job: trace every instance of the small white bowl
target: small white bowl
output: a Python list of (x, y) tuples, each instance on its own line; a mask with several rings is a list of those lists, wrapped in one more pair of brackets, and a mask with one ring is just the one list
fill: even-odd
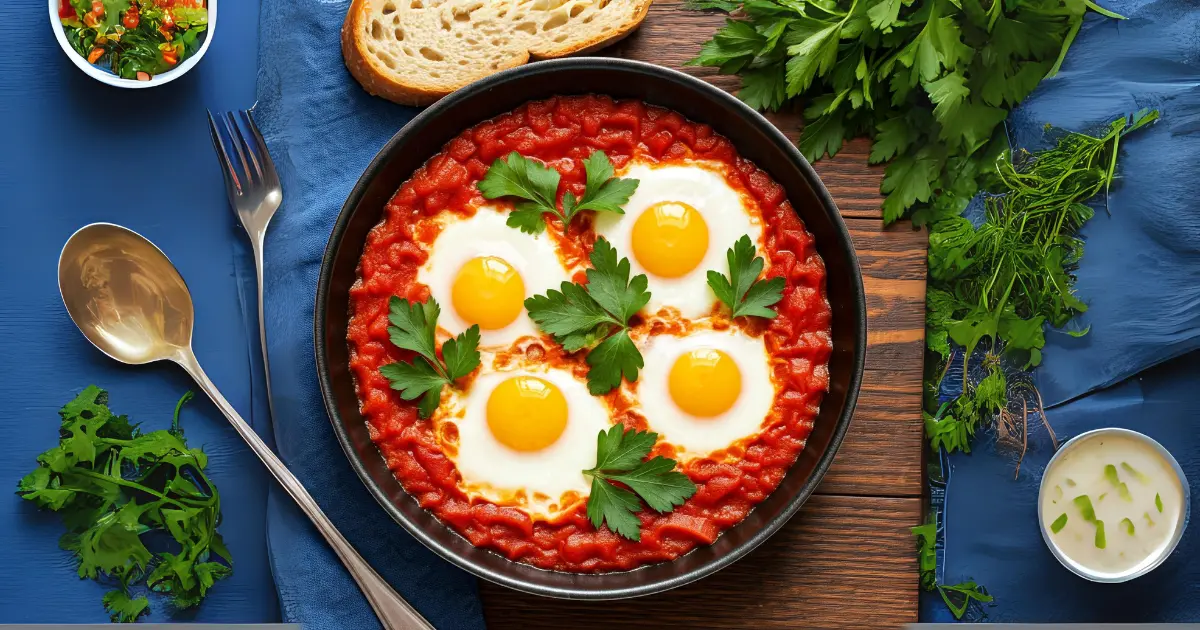
[[(1110, 427), (1088, 431), (1078, 435), (1059, 448), (1046, 465), (1039, 488), (1037, 517), (1044, 542), (1057, 560), (1066, 568), (1077, 575), (1093, 582), (1108, 583), (1119, 583), (1128, 581), (1148, 573), (1162, 564), (1174, 551), (1181, 539), (1190, 518), (1190, 489), (1187, 478), (1182, 468), (1170, 452), (1157, 441), (1144, 434), (1124, 428)], [(1064, 553), (1048, 530), (1044, 517), (1042, 499), (1048, 484), (1046, 474), (1063, 455), (1084, 442), (1097, 437), (1118, 435), (1146, 443), (1167, 462), (1178, 478), (1182, 489), (1182, 507), (1172, 536), (1160, 550), (1141, 564), (1121, 573), (1115, 574), (1098, 573), (1073, 560)]]
[(204, 40), (196, 53), (182, 62), (178, 67), (164, 73), (155, 75), (148, 81), (121, 78), (108, 70), (88, 63), (87, 59), (73, 49), (67, 39), (59, 15), (61, 0), (49, 0), (49, 13), (52, 29), (60, 46), (69, 59), (84, 73), (101, 82), (113, 86), (123, 88), (141, 89), (159, 86), (171, 82), (191, 70), (205, 55), (212, 41), (217, 22), (217, 10), (218, 0), (208, 0), (208, 29), (203, 35)]

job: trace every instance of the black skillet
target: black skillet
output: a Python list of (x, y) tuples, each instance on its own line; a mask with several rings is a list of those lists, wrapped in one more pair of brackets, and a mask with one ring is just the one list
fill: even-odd
[[(385, 144), (352, 190), (335, 224), (322, 263), (315, 309), (315, 348), (320, 385), (334, 429), (352, 465), (387, 514), (443, 558), (483, 578), (525, 592), (552, 597), (595, 600), (634, 597), (664, 591), (700, 579), (742, 558), (785, 524), (813, 492), (832, 461), (850, 423), (863, 371), (866, 335), (866, 308), (860, 271), (852, 243), (835, 204), (814, 170), (787, 138), (767, 120), (726, 92), (685, 74), (651, 64), (610, 58), (570, 58), (530, 64), (493, 75), (459, 90), (422, 112)], [(530, 101), (554, 96), (587, 93), (605, 94), (617, 98), (633, 98), (674, 110), (692, 120), (706, 123), (733, 142), (740, 154), (756, 163), (784, 187), (793, 206), (812, 234), (827, 268), (827, 291), (832, 310), (833, 351), (829, 367), (830, 386), (807, 444), (777, 489), (739, 524), (724, 532), (712, 545), (701, 547), (671, 562), (647, 566), (629, 572), (578, 574), (540, 570), (473, 546), (415, 503), (393, 476), (369, 436), (348, 367), (348, 290), (356, 279), (356, 268), (368, 231), (380, 221), (387, 201), (410, 175), (460, 131)]]

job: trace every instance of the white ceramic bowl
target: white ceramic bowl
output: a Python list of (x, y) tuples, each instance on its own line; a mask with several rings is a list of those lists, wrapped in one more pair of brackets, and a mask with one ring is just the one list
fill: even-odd
[(90, 64), (86, 59), (72, 48), (66, 37), (59, 15), (60, 0), (49, 0), (49, 15), (53, 32), (60, 46), (69, 59), (84, 73), (101, 82), (116, 87), (138, 89), (151, 88), (169, 83), (191, 70), (205, 55), (212, 41), (217, 22), (217, 10), (218, 0), (208, 0), (207, 5), (209, 15), (207, 32), (203, 34), (203, 41), (199, 50), (170, 71), (153, 76), (150, 81), (143, 81), (121, 78), (107, 69)]

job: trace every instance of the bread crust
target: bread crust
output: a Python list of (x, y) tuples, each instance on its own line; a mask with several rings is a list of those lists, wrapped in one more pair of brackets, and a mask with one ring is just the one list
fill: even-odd
[[(381, 64), (379, 60), (367, 51), (362, 37), (369, 14), (371, 0), (353, 0), (348, 10), (341, 32), (341, 44), (344, 61), (350, 73), (368, 93), (403, 105), (414, 106), (426, 106), (468, 84), (455, 82), (425, 83), (418, 80), (398, 78), (395, 72)], [(585, 54), (601, 49), (625, 38), (639, 27), (654, 0), (639, 0), (635, 15), (604, 36), (546, 51), (529, 50), (516, 51), (512, 57), (501, 62), (495, 70), (479, 76), (476, 80), (497, 72), (522, 65), (530, 61)]]

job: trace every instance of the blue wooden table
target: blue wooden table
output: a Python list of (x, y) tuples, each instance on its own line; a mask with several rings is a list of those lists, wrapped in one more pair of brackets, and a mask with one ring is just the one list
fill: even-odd
[[(102, 85), (75, 69), (54, 40), (45, 0), (9, 0), (0, 4), (0, 37), (5, 43), (0, 60), (0, 117), (4, 141), (0, 159), (0, 429), (4, 446), (0, 461), (0, 488), (11, 488), (34, 466), (35, 455), (57, 443), (57, 409), (90, 383), (109, 389), (112, 408), (153, 429), (166, 427), (175, 400), (192, 385), (184, 373), (170, 364), (132, 368), (116, 364), (89, 346), (68, 319), (57, 292), (55, 268), (62, 244), (74, 230), (94, 220), (120, 223), (141, 232), (167, 251), (188, 282), (196, 302), (195, 352), (224, 395), (263, 432), (267, 411), (251, 404), (251, 387), (261, 387), (255, 322), (242, 314), (253, 313), (253, 286), (238, 286), (234, 270), (253, 268), (244, 239), (226, 200), (220, 173), (212, 152), (204, 111), (250, 107), (254, 100), (257, 62), (258, 0), (223, 1), (211, 50), (193, 71), (171, 84), (149, 90), (123, 90)], [(181, 621), (264, 622), (279, 620), (278, 604), (266, 553), (264, 520), (267, 478), (260, 464), (209, 401), (197, 398), (182, 418), (189, 442), (209, 452), (211, 477), (222, 493), (224, 520), (221, 529), (235, 558), (235, 572), (196, 611), (173, 618)], [(69, 556), (56, 546), (63, 529), (54, 514), (39, 513), (13, 493), (0, 498), (0, 623), (106, 621), (100, 599), (110, 587), (77, 579)], [(167, 619), (157, 609), (151, 619)]]

